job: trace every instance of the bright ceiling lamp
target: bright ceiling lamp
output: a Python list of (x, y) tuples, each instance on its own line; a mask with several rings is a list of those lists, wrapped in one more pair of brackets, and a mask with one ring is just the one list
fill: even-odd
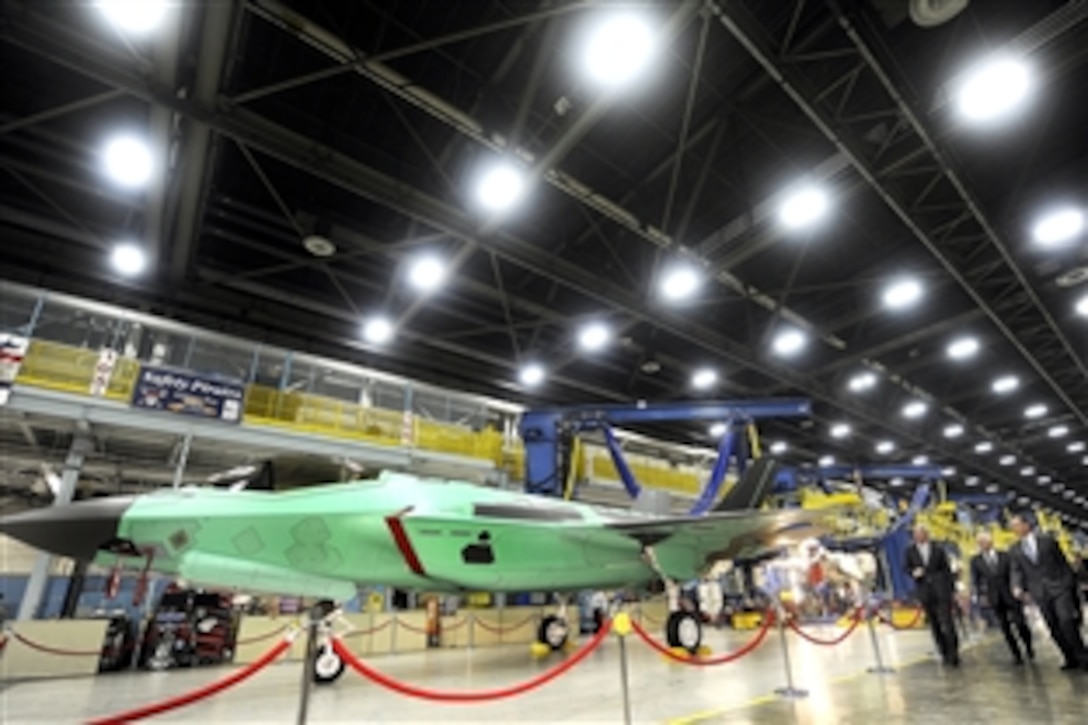
[(902, 410), (902, 415), (907, 418), (912, 419), (916, 419), (924, 416), (928, 409), (927, 404), (921, 401), (911, 401), (904, 406)]
[(1088, 294), (1083, 295), (1075, 305), (1075, 310), (1077, 314), (1084, 317), (1088, 317)]
[(447, 266), (438, 256), (428, 254), (415, 260), (409, 271), (409, 282), (413, 287), (422, 292), (432, 292), (441, 286), (447, 277)]
[(895, 450), (895, 444), (891, 441), (885, 440), (877, 443), (875, 447), (876, 452), (882, 454), (888, 454)]
[(996, 394), (1007, 394), (1014, 391), (1019, 388), (1020, 382), (1019, 378), (1014, 375), (1005, 375), (993, 381), (991, 388)]
[(1014, 465), (1017, 461), (1016, 456), (1012, 455), (1004, 455), (999, 460), (999, 464), (1002, 466), (1010, 466)]
[(726, 424), (720, 422), (712, 425), (709, 430), (709, 433), (712, 437), (719, 438), (725, 435), (727, 428)]
[(895, 487), (902, 487), (905, 483), (905, 479), (902, 477), (894, 477), (889, 480), (890, 486)]
[(916, 466), (924, 466), (929, 464), (929, 460), (928, 456), (922, 455), (917, 456), (913, 457), (911, 463)]
[(692, 266), (685, 264), (678, 264), (666, 272), (661, 279), (660, 288), (661, 295), (668, 301), (678, 301), (689, 298), (697, 291), (701, 283), (700, 275)]
[(772, 454), (778, 455), (784, 453), (788, 448), (787, 442), (779, 441), (775, 441), (770, 445), (769, 449)]
[(579, 334), (578, 341), (581, 347), (585, 350), (591, 352), (595, 352), (604, 348), (611, 338), (611, 333), (608, 327), (602, 323), (594, 322), (586, 325)]
[(115, 183), (128, 188), (138, 188), (147, 185), (151, 178), (154, 170), (154, 162), (150, 148), (146, 141), (134, 135), (118, 135), (109, 139), (103, 148), (102, 159), (105, 172)]
[(853, 392), (861, 392), (873, 388), (877, 382), (877, 378), (875, 374), (871, 372), (863, 372), (855, 375), (848, 381), (848, 388)]
[(1049, 484), (1052, 479), (1050, 476), (1044, 475), (1040, 475), (1037, 479), (1038, 484), (1043, 485)]
[(1066, 448), (1068, 452), (1073, 453), (1078, 453), (1084, 451), (1087, 445), (1082, 441), (1076, 441), (1068, 444)]
[(598, 19), (586, 36), (581, 56), (583, 71), (590, 80), (597, 85), (616, 88), (629, 84), (647, 69), (657, 52), (658, 45), (655, 36), (655, 31), (647, 17), (633, 13), (621, 13)]
[(994, 121), (1007, 116), (1026, 101), (1032, 86), (1031, 74), (1024, 63), (1008, 57), (998, 57), (985, 60), (969, 70), (956, 92), (956, 102), (960, 115), (969, 121), (979, 123)]
[(476, 198), (481, 207), (489, 213), (500, 214), (510, 211), (523, 199), (526, 189), (526, 178), (522, 170), (508, 162), (498, 162), (484, 170), (478, 180), (476, 190)]
[(980, 478), (977, 476), (968, 476), (965, 480), (966, 486), (977, 486), (980, 482)]
[(992, 442), (987, 441), (983, 441), (975, 445), (974, 449), (976, 453), (987, 453), (992, 451), (994, 447)]
[(717, 372), (709, 368), (704, 368), (695, 372), (692, 377), (692, 384), (696, 389), (705, 390), (713, 386), (718, 380), (718, 376)]
[(779, 207), (778, 213), (780, 222), (789, 229), (800, 229), (816, 223), (826, 215), (830, 207), (830, 202), (826, 192), (816, 186), (806, 186), (796, 189), (784, 198)]
[(519, 380), (521, 384), (527, 387), (535, 387), (539, 385), (544, 381), (546, 374), (545, 370), (542, 365), (535, 363), (529, 363), (522, 367), (519, 372)]
[(118, 244), (112, 250), (110, 259), (113, 267), (117, 272), (127, 277), (138, 276), (146, 267), (146, 256), (143, 250), (136, 244), (127, 242)]
[(884, 306), (892, 310), (902, 310), (912, 307), (920, 301), (923, 293), (923, 287), (917, 279), (911, 278), (902, 278), (892, 281), (882, 295)]
[(1074, 240), (1085, 229), (1085, 216), (1082, 210), (1070, 207), (1057, 209), (1049, 212), (1040, 218), (1032, 228), (1032, 235), (1034, 240), (1039, 246), (1051, 248), (1061, 246)]
[(1032, 466), (1026, 466), (1019, 471), (1021, 476), (1029, 477), (1035, 475), (1036, 469)]
[(942, 477), (949, 477), (957, 475), (957, 468), (949, 466), (949, 467), (942, 468), (941, 473)]
[(780, 356), (789, 357), (796, 355), (805, 347), (807, 340), (806, 336), (800, 330), (792, 329), (780, 331), (775, 338), (772, 345), (774, 352)]
[(381, 316), (373, 316), (364, 323), (363, 332), (364, 339), (368, 342), (377, 345), (381, 345), (387, 343), (393, 338), (394, 332), (394, 328), (392, 323), (388, 318)]
[(162, 22), (168, 8), (167, 0), (97, 0), (96, 5), (103, 14), (115, 27), (132, 34), (141, 35), (149, 33), (156, 29)]
[(1051, 427), (1048, 431), (1048, 436), (1052, 438), (1058, 438), (1066, 436), (1069, 432), (1069, 428), (1064, 425), (1058, 425)]
[(947, 349), (947, 353), (950, 358), (954, 360), (964, 360), (972, 357), (978, 352), (980, 345), (977, 339), (972, 337), (965, 337), (957, 339), (950, 343)]
[(851, 432), (851, 425), (844, 423), (836, 423), (830, 427), (830, 433), (832, 437), (840, 439), (849, 436)]
[(821, 467), (829, 467), (834, 465), (836, 460), (834, 456), (829, 455), (825, 455), (818, 459), (818, 465)]
[(956, 438), (962, 436), (964, 432), (964, 427), (959, 424), (949, 424), (944, 428), (943, 433), (944, 437), (949, 438)]
[(1044, 417), (1047, 414), (1048, 410), (1047, 406), (1042, 404), (1034, 404), (1025, 409), (1024, 416), (1030, 419), (1036, 419)]

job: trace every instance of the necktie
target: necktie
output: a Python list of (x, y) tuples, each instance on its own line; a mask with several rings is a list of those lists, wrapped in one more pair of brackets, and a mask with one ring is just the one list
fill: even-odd
[(1037, 561), (1037, 556), (1036, 543), (1034, 538), (1030, 537), (1025, 540), (1025, 551), (1028, 557), (1033, 563)]
[(992, 550), (987, 553), (987, 560), (990, 566), (992, 567), (996, 566), (996, 555)]

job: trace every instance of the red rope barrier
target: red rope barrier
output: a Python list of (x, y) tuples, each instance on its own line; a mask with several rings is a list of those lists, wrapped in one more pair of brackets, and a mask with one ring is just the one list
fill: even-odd
[(579, 663), (600, 646), (611, 630), (611, 622), (607, 620), (600, 631), (586, 644), (566, 660), (527, 681), (496, 689), (471, 692), (456, 692), (428, 690), (397, 680), (374, 669), (354, 656), (339, 639), (333, 639), (333, 647), (346, 664), (353, 668), (356, 672), (380, 685), (404, 695), (435, 701), (465, 703), (488, 701), (519, 695), (541, 686), (567, 672)]
[(638, 622), (632, 620), (633, 629), (645, 643), (660, 653), (680, 663), (698, 666), (710, 666), (728, 663), (738, 659), (754, 650), (762, 643), (770, 628), (772, 619), (769, 614), (765, 614), (760, 628), (755, 637), (748, 643), (736, 651), (715, 658), (703, 658), (692, 656), (678, 655), (669, 648), (652, 638), (641, 626)]
[(363, 630), (353, 630), (342, 635), (344, 638), (357, 636), (372, 635), (383, 630), (391, 625), (397, 620), (391, 619), (379, 625)]
[(912, 619), (906, 625), (897, 625), (894, 620), (890, 615), (879, 614), (880, 621), (891, 626), (893, 629), (902, 630), (907, 630), (912, 629), (918, 624), (921, 619), (923, 612), (923, 608), (917, 608)]
[(281, 634), (289, 628), (285, 625), (279, 628), (263, 634), (248, 638), (235, 640), (235, 646), (239, 646), (252, 644), (270, 639)]
[(788, 626), (803, 639), (814, 644), (824, 646), (834, 646), (839, 644), (846, 640), (857, 628), (863, 619), (861, 609), (855, 611), (852, 623), (841, 635), (829, 640), (825, 640), (817, 638), (807, 633), (792, 619), (788, 621)]
[(428, 634), (428, 631), (425, 627), (423, 628), (413, 626), (402, 621), (398, 618), (394, 618), (392, 621), (396, 623), (398, 627), (402, 627), (407, 630), (411, 632), (422, 634)]
[(464, 626), (468, 623), (468, 618), (467, 616), (458, 621), (442, 626), (442, 632), (449, 632), (454, 631)]
[(271, 663), (291, 647), (292, 641), (285, 638), (261, 657), (237, 672), (196, 690), (139, 708), (89, 721), (87, 725), (117, 725), (158, 715), (193, 703), (211, 696), (243, 681)]
[(476, 620), (476, 624), (487, 631), (500, 635), (514, 631), (532, 622), (534, 618), (534, 615), (529, 615), (528, 617), (517, 624), (506, 627), (499, 626), (493, 627), (487, 624), (482, 620)]
[(11, 636), (19, 642), (32, 649), (48, 654), (63, 656), (100, 656), (102, 652), (102, 648), (94, 650), (71, 650), (53, 647), (36, 643), (28, 639), (14, 630), (10, 630)]

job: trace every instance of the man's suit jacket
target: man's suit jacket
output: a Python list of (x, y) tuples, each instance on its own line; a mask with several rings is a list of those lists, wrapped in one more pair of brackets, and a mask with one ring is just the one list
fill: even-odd
[(1052, 536), (1036, 532), (1036, 559), (1034, 563), (1025, 553), (1023, 540), (1019, 541), (1010, 549), (1011, 565), (1011, 587), (1028, 591), (1036, 602), (1042, 602), (1075, 589), (1075, 577), (1071, 566), (1057, 542)]
[[(918, 545), (913, 543), (908, 547), (906, 554), (906, 571), (915, 581), (917, 598), (923, 604), (952, 600), (955, 582), (947, 554), (942, 547), (930, 541), (930, 551), (928, 563), (924, 563)], [(914, 571), (919, 568), (925, 569), (922, 577), (914, 577)]]
[(1006, 552), (995, 552), (996, 560), (992, 566), (986, 559), (985, 555), (981, 553), (972, 558), (970, 569), (972, 583), (976, 593), (981, 597), (986, 597), (989, 606), (996, 608), (1009, 608), (1020, 605), (1011, 592), (1011, 573), (1012, 563), (1010, 555)]

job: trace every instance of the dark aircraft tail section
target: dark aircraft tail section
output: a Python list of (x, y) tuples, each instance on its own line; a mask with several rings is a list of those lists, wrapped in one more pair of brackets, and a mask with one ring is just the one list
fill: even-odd
[(722, 512), (752, 510), (759, 507), (772, 491), (779, 468), (777, 461), (769, 457), (761, 457), (750, 464), (738, 482), (714, 508), (714, 512)]

